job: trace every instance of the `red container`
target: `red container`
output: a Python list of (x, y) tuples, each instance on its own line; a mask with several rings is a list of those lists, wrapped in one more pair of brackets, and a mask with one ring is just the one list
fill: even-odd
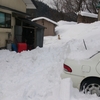
[(18, 43), (18, 51), (19, 53), (23, 51), (26, 51), (27, 49), (27, 44), (25, 43)]

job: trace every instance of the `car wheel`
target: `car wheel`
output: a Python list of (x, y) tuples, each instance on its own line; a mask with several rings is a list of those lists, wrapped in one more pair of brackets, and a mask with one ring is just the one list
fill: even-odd
[(96, 79), (94, 78), (92, 79), (88, 79), (88, 80), (83, 82), (83, 84), (81, 84), (81, 90), (82, 88), (81, 92), (82, 91), (86, 94), (98, 94), (96, 95), (100, 97), (100, 79)]

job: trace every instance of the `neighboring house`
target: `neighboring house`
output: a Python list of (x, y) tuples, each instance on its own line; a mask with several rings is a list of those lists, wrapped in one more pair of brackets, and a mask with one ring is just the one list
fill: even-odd
[(57, 27), (57, 23), (54, 21), (45, 17), (40, 17), (32, 19), (32, 21), (37, 23), (38, 24), (39, 24), (45, 27), (44, 36), (52, 36), (56, 35), (55, 30), (56, 25)]
[(94, 22), (98, 20), (98, 15), (93, 13), (86, 12), (80, 11), (78, 14), (77, 22), (80, 23), (90, 23)]
[[(21, 42), (25, 42), (29, 45), (33, 45), (32, 46), (34, 49), (37, 45), (38, 46), (42, 47), (43, 45), (43, 37), (44, 27), (35, 23), (34, 23), (26, 18), (30, 16), (26, 13), (26, 7), (27, 9), (31, 7), (31, 8), (36, 9), (36, 5), (34, 0), (0, 0), (0, 48), (5, 48), (8, 42), (13, 42), (17, 43)], [(42, 36), (39, 35), (41, 32)]]

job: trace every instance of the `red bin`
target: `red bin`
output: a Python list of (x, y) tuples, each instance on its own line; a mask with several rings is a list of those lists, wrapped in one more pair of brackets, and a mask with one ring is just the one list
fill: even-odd
[(18, 43), (18, 51), (19, 53), (23, 51), (26, 51), (27, 49), (27, 44), (25, 43)]

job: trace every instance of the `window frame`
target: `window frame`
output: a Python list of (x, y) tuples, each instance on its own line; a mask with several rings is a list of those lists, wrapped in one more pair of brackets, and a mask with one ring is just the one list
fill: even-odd
[[(2, 27), (0, 24), (0, 28), (12, 28), (11, 27), (11, 14), (0, 11), (0, 13), (4, 14), (4, 27)], [(7, 21), (6, 23), (7, 19), (7, 15), (10, 16), (9, 19), (10, 17), (10, 22), (9, 26), (6, 26)], [(2, 23), (2, 25), (3, 25), (3, 24)]]

